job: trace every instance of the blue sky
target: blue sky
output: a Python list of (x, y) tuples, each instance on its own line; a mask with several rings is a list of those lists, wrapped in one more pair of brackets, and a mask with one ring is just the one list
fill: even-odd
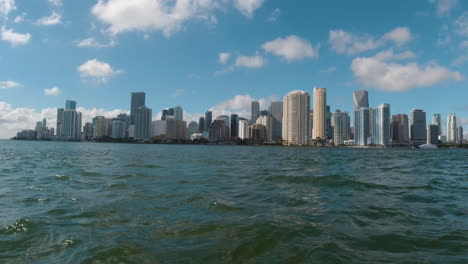
[(326, 87), (328, 91), (328, 104), (334, 109), (352, 111), (352, 90), (368, 89), (372, 107), (385, 102), (391, 104), (392, 114), (407, 113), (416, 107), (426, 110), (429, 120), (433, 113), (457, 113), (459, 123), (468, 131), (468, 2), (457, 0), (376, 1), (372, 0), (345, 1), (341, 0), (314, 1), (306, 0), (285, 1), (276, 0), (58, 0), (0, 0), (0, 138), (11, 137), (17, 129), (28, 128), (38, 119), (45, 117), (54, 122), (55, 108), (63, 106), (66, 99), (76, 99), (87, 120), (95, 114), (111, 115), (129, 109), (131, 91), (146, 91), (148, 106), (156, 113), (165, 108), (180, 104), (186, 111), (187, 119), (197, 119), (198, 114), (212, 108), (217, 113), (237, 112), (246, 116), (252, 98), (259, 99), (265, 105), (272, 100), (281, 99), (287, 92), (298, 89), (311, 92), (314, 86)]

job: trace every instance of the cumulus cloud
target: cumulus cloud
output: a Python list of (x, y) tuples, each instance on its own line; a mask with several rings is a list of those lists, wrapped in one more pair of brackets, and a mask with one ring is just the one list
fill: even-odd
[(29, 33), (19, 33), (15, 32), (11, 29), (7, 29), (3, 26), (1, 29), (1, 39), (6, 42), (10, 43), (13, 47), (19, 46), (27, 44), (30, 40), (31, 38), (31, 34)]
[(465, 11), (462, 15), (457, 18), (454, 23), (456, 30), (457, 34), (458, 34), (463, 37), (468, 37), (468, 11)]
[(0, 0), (0, 15), (4, 17), (5, 18), (7, 18), (8, 14), (12, 11), (16, 10), (15, 0)]
[(453, 80), (460, 81), (464, 79), (463, 75), (458, 72), (453, 72), (448, 69), (433, 63), (423, 66), (416, 63), (399, 64), (392, 60), (410, 58), (411, 54), (393, 54), (393, 52), (387, 52), (386, 54), (380, 53), (373, 57), (363, 57), (354, 59), (351, 66), (354, 75), (360, 83), (368, 87), (372, 87), (384, 91), (405, 91), (416, 88), (431, 86), (444, 81)]
[(413, 38), (409, 29), (405, 27), (399, 27), (385, 34), (379, 38), (369, 35), (362, 35), (360, 36), (340, 29), (336, 30), (331, 30), (329, 33), (329, 43), (334, 51), (339, 54), (346, 54), (351, 55), (367, 51), (371, 51), (383, 46), (389, 42), (393, 42), (397, 45), (401, 45), (405, 44)]
[(224, 53), (219, 53), (218, 56), (218, 62), (221, 64), (227, 64), (228, 61), (231, 55), (231, 54), (227, 52), (222, 52)]
[(97, 60), (97, 59), (89, 60), (78, 67), (77, 70), (84, 79), (89, 79), (104, 83), (108, 81), (112, 77), (121, 73), (123, 71), (113, 69), (110, 64), (103, 62)]
[(44, 17), (40, 18), (36, 21), (36, 24), (42, 26), (51, 26), (56, 25), (61, 23), (61, 19), (62, 19), (61, 15), (54, 11), (53, 11), (51, 15), (49, 16)]
[(19, 83), (12, 81), (0, 81), (0, 89), (10, 89), (18, 87), (19, 87), (23, 86)]
[(276, 8), (270, 15), (268, 19), (266, 20), (269, 22), (273, 22), (277, 21), (281, 14), (281, 10), (280, 8)]
[(44, 89), (44, 94), (48, 96), (56, 96), (60, 94), (61, 92), (60, 88), (57, 86), (55, 86), (49, 89)]
[(255, 54), (257, 55), (251, 56), (239, 55), (236, 59), (235, 64), (233, 64), (237, 67), (256, 68), (260, 68), (263, 67), (265, 63), (265, 59), (261, 56), (259, 54)]
[(77, 47), (84, 48), (84, 47), (99, 48), (104, 48), (113, 47), (117, 45), (117, 43), (115, 40), (111, 40), (107, 43), (101, 43), (97, 41), (93, 38), (88, 38), (86, 39), (80, 40), (76, 42)]
[(48, 0), (48, 2), (52, 5), (57, 6), (61, 6), (63, 4), (62, 1), (63, 0)]
[(242, 95), (236, 95), (232, 98), (228, 100), (219, 103), (210, 108), (213, 113), (214, 118), (220, 115), (224, 115), (237, 114), (242, 117), (250, 118), (251, 109), (251, 101), (259, 101), (261, 109), (267, 109), (271, 102), (280, 100), (278, 96), (273, 96), (265, 98), (260, 98), (256, 99), (247, 94)]
[(457, 0), (429, 0), (429, 2), (435, 5), (437, 10), (437, 14), (440, 16), (442, 16), (450, 14), (451, 10), (458, 5), (459, 1)]
[(26, 13), (22, 13), (21, 15), (15, 17), (13, 21), (16, 25), (17, 24), (20, 23), (24, 21), (26, 16)]
[(294, 35), (292, 35), (285, 38), (278, 38), (262, 45), (262, 48), (267, 52), (272, 54), (283, 58), (289, 62), (295, 61), (302, 60), (306, 58), (314, 58), (318, 57), (318, 49), (314, 48), (309, 41)]
[(243, 14), (248, 17), (252, 17), (255, 10), (261, 7), (264, 1), (265, 0), (234, 0), (234, 4), (237, 9)]

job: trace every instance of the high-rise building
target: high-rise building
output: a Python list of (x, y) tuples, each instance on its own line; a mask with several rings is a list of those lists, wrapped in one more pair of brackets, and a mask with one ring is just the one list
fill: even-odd
[[(187, 138), (191, 138), (191, 137), (193, 134), (198, 133), (199, 128), (199, 124), (197, 122), (193, 121), (189, 123), (187, 127)], [(179, 121), (181, 121), (180, 119)]]
[(421, 145), (426, 144), (427, 140), (426, 121), (426, 114), (423, 110), (415, 109), (411, 111), (410, 116), (410, 134), (411, 140), (414, 146), (418, 146)]
[(272, 118), (272, 139), (275, 141), (281, 141), (282, 137), (282, 128), (283, 108), (283, 102), (272, 102), (270, 108), (269, 113)]
[(107, 119), (102, 116), (100, 116), (93, 119), (94, 125), (93, 137), (96, 138), (100, 138), (111, 137), (112, 135), (112, 121), (111, 119)]
[(143, 92), (132, 92), (131, 95), (131, 104), (130, 121), (130, 125), (134, 125), (136, 121), (136, 113), (139, 107), (145, 106), (145, 93)]
[(150, 138), (150, 134), (152, 118), (152, 111), (151, 109), (146, 107), (147, 106), (141, 106), (136, 110), (135, 123), (135, 139), (140, 140), (146, 140)]
[(236, 114), (231, 114), (231, 118), (230, 122), (231, 122), (230, 128), (231, 138), (237, 138), (238, 136), (238, 115)]
[(272, 121), (272, 117), (271, 117), (267, 115), (262, 115), (256, 120), (256, 124), (260, 124), (264, 126), (266, 131), (265, 140), (271, 141), (272, 139), (272, 128), (273, 130)]
[(126, 137), (126, 122), (120, 118), (115, 118), (111, 120), (111, 137), (115, 139), (122, 139)]
[(229, 128), (226, 124), (225, 120), (221, 119), (215, 119), (209, 129), (209, 140), (214, 141), (225, 141), (229, 139), (230, 137)]
[(333, 139), (334, 135), (332, 123), (332, 117), (333, 113), (331, 113), (331, 109), (330, 106), (326, 106), (326, 138), (329, 139)]
[(184, 121), (175, 119), (175, 117), (168, 117), (166, 120), (166, 137), (167, 139), (176, 140), (187, 139), (187, 123)]
[(222, 116), (218, 116), (217, 119), (220, 120), (224, 120), (226, 125), (230, 128), (231, 123), (230, 122), (230, 117), (227, 115), (220, 115)]
[(430, 144), (437, 145), (439, 140), (439, 126), (437, 125), (432, 124), (427, 126), (427, 144)]
[(308, 123), (310, 107), (310, 95), (306, 92), (297, 90), (289, 93), (284, 97), (283, 104), (283, 111), (282, 134), (283, 140), (286, 144), (293, 145), (307, 145), (309, 137), (308, 132)]
[(174, 117), (175, 116), (175, 112), (174, 108), (165, 108), (167, 109), (163, 109), (162, 112), (161, 120), (166, 120), (170, 117)]
[(447, 141), (450, 143), (456, 143), (457, 137), (457, 124), (456, 115), (454, 114), (450, 114), (447, 119)]
[(355, 129), (354, 138), (355, 144), (361, 146), (365, 146), (368, 144), (369, 132), (369, 115), (370, 109), (368, 108), (362, 107), (355, 111), (355, 124), (354, 131)]
[(65, 110), (76, 110), (76, 101), (70, 100), (66, 100), (66, 106)]
[(157, 121), (152, 121), (151, 130), (151, 135), (153, 139), (155, 137), (160, 138), (164, 138), (166, 137), (167, 129), (167, 121), (165, 120), (155, 120)]
[(175, 106), (174, 108), (173, 106), (174, 116), (177, 121), (178, 120), (183, 121), (183, 110), (181, 106)]
[(344, 141), (349, 139), (350, 123), (350, 118), (348, 113), (346, 112), (342, 112), (339, 110), (335, 110), (337, 111), (332, 114), (332, 121), (331, 121), (333, 129), (333, 134), (334, 132), (333, 139), (334, 145), (337, 146), (344, 144)]
[(256, 123), (249, 127), (249, 137), (253, 143), (258, 144), (260, 144), (268, 140), (268, 135), (267, 129), (264, 125)]
[(212, 113), (211, 111), (207, 111), (205, 114), (205, 127), (204, 131), (209, 131), (210, 126), (211, 128), (212, 122)]
[(57, 114), (56, 131), (56, 136), (63, 136), (63, 117), (64, 109), (62, 108), (58, 108), (57, 110)]
[(248, 139), (249, 137), (249, 124), (248, 120), (239, 120), (239, 133), (238, 131), (239, 138), (244, 139)]
[(313, 139), (326, 139), (326, 88), (320, 88), (316, 87), (313, 91), (314, 98), (313, 113), (314, 111), (313, 132)]
[(377, 109), (371, 108), (369, 108), (369, 129), (368, 140), (367, 144), (375, 144), (377, 139), (376, 138), (376, 133), (375, 135), (376, 129), (376, 121)]
[(375, 116), (374, 114), (375, 122), (375, 130), (374, 134), (375, 142), (376, 145), (384, 146), (385, 147), (390, 145), (390, 122), (391, 124), (390, 118), (391, 114), (390, 113), (390, 105), (388, 104), (380, 104), (375, 110)]
[(204, 133), (202, 132), (206, 130), (204, 130), (205, 128), (205, 119), (204, 117), (200, 117), (199, 120), (199, 128), (198, 132), (200, 133)]
[(393, 145), (405, 145), (409, 144), (409, 127), (408, 116), (404, 114), (397, 114), (399, 115), (394, 115), (392, 116), (391, 129), (391, 140)]
[(84, 136), (85, 136), (85, 140), (89, 140), (92, 139), (93, 135), (93, 128), (92, 128), (93, 126), (91, 122), (86, 122), (83, 128)]
[(252, 101), (251, 106), (251, 121), (250, 119), (251, 124), (255, 123), (257, 119), (260, 115), (260, 105), (258, 101)]
[(364, 90), (359, 90), (361, 91), (355, 91), (353, 92), (354, 110), (358, 110), (360, 108), (369, 108), (369, 105), (368, 92)]
[(463, 127), (461, 126), (459, 126), (457, 130), (457, 143), (459, 144), (463, 144), (464, 136), (463, 132), (464, 134)]
[(439, 114), (434, 114), (432, 119), (432, 123), (433, 125), (437, 125), (438, 127), (438, 134), (440, 135), (444, 134), (442, 132), (442, 128), (441, 115)]

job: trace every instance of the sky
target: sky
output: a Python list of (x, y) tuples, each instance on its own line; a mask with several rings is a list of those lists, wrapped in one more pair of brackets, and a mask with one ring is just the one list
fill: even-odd
[(327, 87), (327, 101), (332, 110), (353, 111), (352, 91), (368, 89), (371, 108), (386, 102), (390, 104), (392, 114), (408, 114), (413, 109), (425, 109), (429, 123), (434, 113), (440, 113), (445, 121), (448, 113), (457, 113), (457, 123), (468, 130), (468, 0), (395, 0), (391, 1), (357, 0), (352, 1), (336, 0), (90, 0), (0, 0), (0, 138), (11, 138), (18, 130), (33, 128), (37, 121), (47, 117), (49, 127), (55, 127), (56, 107), (63, 107), (67, 99), (76, 100), (85, 122), (97, 115), (112, 117), (130, 108), (130, 93), (136, 91), (146, 91), (146, 105), (152, 108), (155, 120), (162, 109), (178, 105), (183, 106), (185, 118), (190, 121), (195, 120), (208, 109), (214, 110), (214, 115), (234, 113), (249, 117), (251, 100), (259, 100), (263, 109), (272, 101), (280, 100), (290, 91), (303, 90), (311, 94), (314, 87)]

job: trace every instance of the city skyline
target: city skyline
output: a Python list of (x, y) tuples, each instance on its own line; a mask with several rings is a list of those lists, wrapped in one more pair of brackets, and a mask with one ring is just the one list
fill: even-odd
[[(122, 112), (129, 113), (128, 94), (133, 91), (147, 91), (147, 106), (153, 110), (153, 119), (157, 118), (163, 108), (183, 105), (186, 121), (196, 121), (208, 109), (212, 109), (214, 116), (236, 114), (248, 118), (252, 101), (260, 101), (260, 111), (268, 108), (270, 101), (278, 101), (288, 92), (298, 89), (312, 94), (312, 87), (327, 87), (327, 104), (334, 110), (339, 109), (354, 118), (351, 92), (366, 89), (371, 94), (370, 105), (375, 106), (390, 102), (392, 113), (409, 114), (412, 109), (425, 109), (428, 122), (435, 113), (441, 114), (443, 127), (447, 128), (447, 114), (457, 113), (457, 125), (468, 131), (467, 81), (468, 17), (466, 1), (424, 0), (386, 3), (364, 0), (348, 3), (341, 1), (298, 1), (293, 5), (276, 0), (226, 1), (215, 6), (213, 0), (197, 5), (198, 0), (188, 0), (192, 9), (173, 8), (174, 0), (157, 7), (149, 7), (150, 0), (132, 0), (128, 7), (147, 7), (148, 13), (164, 15), (169, 12), (186, 15), (177, 20), (168, 20), (164, 25), (143, 15), (134, 23), (125, 19), (129, 11), (111, 12), (119, 0), (87, 1), (39, 1), (0, 0), (0, 48), (3, 52), (0, 61), (0, 138), (11, 138), (18, 130), (33, 127), (38, 120), (46, 117), (50, 124), (55, 124), (56, 108), (62, 108), (66, 98), (80, 102), (78, 111), (83, 114), (83, 124), (96, 116), (113, 117)], [(370, 64), (378, 70), (369, 74)], [(405, 9), (398, 8), (404, 2)]]

